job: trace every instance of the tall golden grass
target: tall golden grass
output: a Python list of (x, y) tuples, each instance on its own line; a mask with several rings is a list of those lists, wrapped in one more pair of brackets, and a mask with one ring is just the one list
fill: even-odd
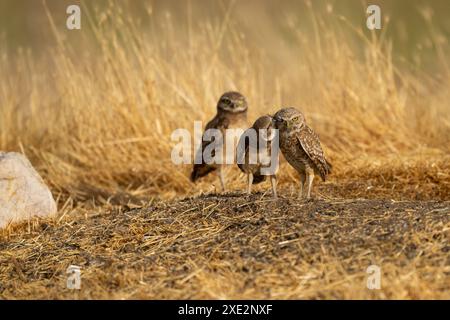
[[(335, 167), (332, 181), (364, 180), (373, 178), (380, 183), (416, 186), (420, 189), (428, 184), (428, 191), (444, 186), (448, 191), (450, 180), (450, 100), (449, 43), (435, 31), (430, 38), (436, 48), (436, 64), (440, 70), (440, 74), (431, 74), (397, 62), (392, 50), (392, 44), (384, 35), (384, 31), (366, 34), (364, 25), (353, 25), (344, 17), (325, 12), (310, 11), (313, 32), (303, 31), (288, 19), (284, 22), (289, 31), (290, 42), (277, 41), (273, 31), (259, 36), (280, 49), (269, 54), (259, 45), (253, 34), (244, 33), (233, 17), (234, 4), (224, 6), (219, 20), (190, 15), (183, 26), (169, 14), (156, 18), (148, 6), (148, 19), (153, 22), (145, 29), (124, 9), (118, 9), (112, 1), (108, 8), (100, 12), (83, 8), (83, 30), (69, 31), (55, 21), (54, 13), (47, 8), (48, 34), (55, 38), (55, 45), (46, 48), (40, 59), (24, 49), (12, 54), (2, 50), (0, 64), (0, 150), (22, 151), (29, 157), (63, 204), (67, 201), (82, 202), (91, 199), (106, 201), (111, 195), (126, 194), (141, 197), (171, 198), (211, 190), (212, 177), (195, 186), (188, 179), (189, 166), (175, 166), (170, 159), (171, 150), (175, 143), (169, 138), (175, 128), (193, 129), (193, 120), (206, 121), (214, 115), (216, 102), (221, 93), (228, 90), (238, 90), (247, 97), (250, 107), (250, 121), (260, 114), (273, 112), (282, 106), (293, 105), (304, 111), (307, 119), (320, 136), (325, 150)], [(291, 170), (282, 170), (280, 177), (281, 187), (293, 182), (294, 176)], [(240, 188), (245, 184), (236, 172), (232, 174), (230, 188)], [(438, 195), (448, 199), (444, 192)]]
[[(424, 11), (434, 52), (434, 69), (425, 69), (398, 56), (385, 30), (391, 27), (386, 21), (381, 31), (368, 33), (362, 20), (358, 25), (333, 12), (331, 5), (319, 10), (306, 1), (308, 21), (297, 21), (294, 14), (278, 20), (257, 7), (234, 1), (218, 2), (216, 15), (210, 17), (189, 2), (184, 21), (170, 11), (159, 15), (148, 5), (144, 24), (121, 2), (111, 1), (103, 11), (82, 7), (82, 31), (67, 31), (59, 13), (46, 7), (46, 24), (39, 25), (54, 42), (36, 53), (27, 49), (12, 51), (0, 46), (0, 150), (24, 152), (49, 184), (60, 205), (59, 218), (10, 227), (0, 232), (2, 247), (0, 266), (4, 298), (276, 298), (344, 299), (399, 298), (447, 298), (446, 231), (447, 202), (416, 203), (353, 199), (376, 197), (399, 199), (450, 199), (450, 95), (449, 44), (436, 27), (428, 11)], [(192, 130), (194, 120), (208, 121), (214, 114), (218, 97), (227, 90), (239, 90), (249, 99), (249, 122), (264, 113), (272, 113), (282, 106), (298, 106), (319, 135), (334, 170), (329, 181), (312, 189), (323, 198), (311, 203), (287, 199), (273, 203), (257, 194), (249, 198), (237, 194), (199, 197), (182, 201), (148, 202), (143, 208), (123, 214), (124, 203), (147, 198), (171, 199), (213, 190), (218, 178), (214, 174), (194, 186), (189, 180), (190, 166), (175, 166), (171, 161), (171, 134), (177, 127)], [(366, 265), (375, 263), (383, 266), (383, 290), (370, 291), (365, 288)], [(83, 267), (83, 290), (74, 293), (65, 289), (66, 269), (72, 263)], [(298, 183), (294, 172), (283, 161), (279, 179), (283, 197)], [(244, 189), (245, 180), (236, 169), (229, 174), (229, 189)], [(83, 212), (93, 219), (80, 219)]]

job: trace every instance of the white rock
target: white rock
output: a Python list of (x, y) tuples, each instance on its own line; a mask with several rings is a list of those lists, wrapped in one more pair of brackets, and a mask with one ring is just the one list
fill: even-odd
[(3, 228), (11, 222), (15, 222), (26, 221), (33, 217), (45, 217), (55, 215), (57, 211), (57, 206), (49, 189), (26, 157), (21, 154), (0, 152), (0, 228)]

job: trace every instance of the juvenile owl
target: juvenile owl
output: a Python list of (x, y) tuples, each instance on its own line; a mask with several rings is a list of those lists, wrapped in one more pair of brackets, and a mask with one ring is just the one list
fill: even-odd
[[(235, 129), (239, 128), (243, 129), (247, 127), (247, 102), (244, 96), (238, 92), (225, 92), (220, 98), (217, 104), (217, 113), (213, 119), (207, 123), (203, 135), (202, 144), (198, 151), (203, 154), (204, 150), (208, 147), (212, 150), (216, 150), (215, 146), (219, 148), (220, 152), (225, 156), (226, 151), (224, 147), (226, 130), (234, 128)], [(191, 181), (195, 182), (200, 178), (205, 176), (211, 172), (219, 169), (219, 176), (222, 189), (224, 192), (225, 188), (224, 164), (206, 164), (202, 157), (202, 163), (198, 164), (194, 164), (193, 170), (191, 174)], [(205, 141), (205, 132), (209, 129), (217, 129), (221, 131), (223, 139), (222, 141), (217, 141), (214, 139), (210, 139), (213, 141)]]
[(308, 187), (306, 197), (310, 199), (312, 185), (315, 174), (319, 175), (324, 182), (326, 177), (331, 171), (331, 164), (326, 160), (317, 134), (306, 124), (304, 116), (301, 112), (292, 107), (280, 110), (273, 116), (275, 128), (279, 129), (279, 141), (280, 149), (288, 162), (292, 166), (299, 172), (301, 181), (300, 188), (299, 197), (303, 197), (304, 188), (305, 182)]
[[(247, 191), (250, 195), (252, 184), (257, 184), (265, 180), (266, 176), (262, 170), (270, 166), (272, 151), (272, 141), (275, 136), (272, 117), (268, 115), (266, 115), (257, 119), (251, 128), (247, 129), (242, 135), (239, 141), (237, 149), (237, 154), (238, 166), (243, 173), (247, 174), (248, 180), (248, 187)], [(274, 198), (277, 198), (276, 181), (276, 174), (278, 167), (278, 155), (276, 155), (276, 163), (270, 175), (270, 179)], [(265, 148), (265, 150), (261, 150), (261, 148)]]

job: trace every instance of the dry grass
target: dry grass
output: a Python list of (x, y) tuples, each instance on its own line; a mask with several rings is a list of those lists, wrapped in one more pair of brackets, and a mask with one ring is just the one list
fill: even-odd
[[(278, 56), (270, 56), (267, 47), (258, 48), (259, 43), (248, 35), (243, 34), (230, 16), (234, 6), (224, 8), (223, 20), (192, 22), (184, 34), (182, 24), (171, 20), (170, 16), (147, 18), (155, 22), (147, 33), (139, 32), (138, 22), (133, 22), (126, 12), (109, 9), (103, 12), (86, 14), (86, 21), (98, 16), (100, 21), (85, 22), (81, 39), (70, 45), (73, 34), (54, 24), (51, 13), (47, 29), (57, 40), (55, 46), (45, 49), (51, 59), (37, 58), (23, 51), (14, 56), (3, 55), (0, 64), (1, 87), (0, 148), (4, 150), (23, 150), (32, 160), (57, 194), (77, 201), (119, 193), (127, 193), (168, 198), (192, 193), (192, 189), (210, 191), (210, 181), (195, 187), (188, 180), (189, 167), (174, 166), (170, 160), (171, 149), (176, 142), (171, 142), (170, 135), (175, 128), (193, 129), (193, 120), (207, 120), (214, 114), (216, 101), (222, 92), (233, 89), (243, 92), (249, 99), (251, 119), (265, 112), (275, 112), (280, 106), (295, 105), (304, 110), (308, 120), (320, 135), (327, 152), (335, 165), (335, 179), (350, 175), (361, 178), (373, 175), (366, 167), (376, 162), (385, 168), (394, 159), (396, 164), (407, 161), (407, 170), (421, 172), (434, 166), (436, 161), (443, 165), (435, 179), (448, 182), (448, 156), (450, 131), (449, 92), (450, 77), (443, 67), (439, 78), (423, 73), (412, 75), (407, 68), (400, 69), (394, 64), (389, 42), (375, 35), (371, 38), (365, 37), (360, 30), (355, 31), (338, 17), (313, 13), (318, 36), (312, 36), (291, 26), (291, 46), (277, 51)], [(409, 183), (421, 184), (420, 173), (410, 173)], [(292, 175), (281, 174), (281, 182), (292, 182)], [(446, 51), (449, 45), (441, 41), (435, 45)], [(235, 178), (232, 188), (241, 188), (242, 182)], [(420, 159), (418, 167), (408, 159)], [(447, 61), (436, 62), (444, 67)], [(286, 27), (293, 23), (287, 18)], [(93, 40), (88, 37), (92, 28)], [(353, 39), (351, 31), (359, 37)]]
[[(88, 218), (68, 219), (59, 222), (49, 221), (30, 233), (0, 238), (1, 257), (0, 262), (0, 290), (2, 298), (129, 299), (249, 299), (333, 299), (337, 298), (352, 299), (450, 299), (450, 259), (449, 254), (450, 202), (434, 201), (427, 202), (371, 200), (320, 200), (305, 202), (286, 198), (276, 202), (260, 193), (247, 198), (239, 193), (223, 195), (210, 195), (171, 202), (159, 202), (139, 209), (105, 212)], [(82, 289), (74, 292), (66, 288), (66, 269), (71, 263), (82, 268)], [(373, 264), (380, 266), (382, 271), (381, 290), (368, 290), (366, 286), (366, 268)]]
[[(239, 268), (249, 261), (236, 256), (242, 227), (228, 229), (227, 219), (238, 221), (231, 207), (247, 200), (233, 198), (229, 208), (219, 203), (222, 213), (202, 221), (202, 210), (187, 213), (189, 202), (159, 204), (157, 209), (123, 213), (129, 207), (150, 199), (168, 200), (215, 191), (216, 177), (209, 177), (196, 186), (188, 180), (190, 166), (175, 166), (170, 160), (172, 131), (177, 128), (193, 129), (193, 120), (207, 120), (214, 114), (216, 101), (223, 91), (237, 89), (248, 97), (251, 119), (286, 105), (298, 106), (318, 133), (334, 168), (330, 181), (317, 187), (317, 196), (336, 203), (335, 197), (410, 200), (450, 200), (450, 74), (448, 64), (449, 43), (433, 29), (430, 39), (437, 51), (435, 62), (440, 72), (432, 73), (398, 62), (384, 33), (366, 35), (342, 17), (310, 10), (312, 33), (299, 31), (291, 16), (280, 22), (289, 34), (290, 43), (279, 41), (272, 28), (255, 23), (253, 32), (245, 33), (233, 18), (236, 3), (224, 6), (217, 20), (194, 15), (183, 24), (167, 15), (160, 17), (149, 11), (150, 25), (146, 33), (124, 10), (113, 9), (113, 2), (104, 12), (83, 11), (87, 20), (77, 38), (57, 24), (50, 9), (47, 30), (55, 39), (55, 45), (46, 48), (44, 57), (37, 58), (24, 49), (13, 55), (4, 51), (0, 57), (0, 150), (21, 150), (30, 158), (58, 198), (61, 215), (60, 221), (46, 222), (48, 227), (40, 236), (40, 226), (12, 227), (3, 232), (2, 259), (9, 264), (2, 266), (2, 297), (99, 297), (148, 297), (171, 298), (183, 297), (324, 298), (446, 298), (442, 281), (448, 273), (448, 251), (441, 249), (448, 244), (448, 211), (430, 214), (439, 222), (428, 224), (416, 235), (414, 227), (386, 242), (367, 237), (377, 248), (352, 243), (345, 255), (340, 253), (342, 242), (334, 237), (322, 247), (318, 244), (310, 251), (306, 237), (286, 248), (266, 242), (285, 233), (272, 230), (280, 223), (293, 232), (293, 226), (286, 225), (291, 216), (261, 205), (256, 212), (246, 211), (245, 219), (266, 217), (270, 221), (257, 234), (272, 249), (272, 262), (251, 262), (252, 270), (246, 273)], [(317, 226), (301, 219), (300, 212), (306, 205), (292, 202), (300, 232), (325, 232), (346, 223), (347, 219), (361, 219), (356, 231), (347, 229), (348, 242), (371, 217), (358, 212), (359, 202), (349, 201), (349, 208), (338, 206), (332, 220)], [(73, 296), (52, 281), (61, 281), (67, 263), (75, 262), (86, 254), (85, 286), (91, 288)], [(368, 257), (382, 262), (390, 288), (379, 295), (368, 293), (360, 284)], [(419, 248), (414, 258), (396, 261), (403, 251), (396, 242), (403, 233)], [(298, 178), (283, 162), (279, 185), (287, 195)], [(244, 180), (234, 169), (228, 186), (233, 190), (243, 189)], [(314, 275), (305, 291), (290, 276)], [(173, 219), (181, 229), (178, 234), (164, 228), (164, 219)], [(221, 259), (221, 231), (231, 236)], [(194, 200), (194, 207), (206, 208), (212, 199)], [(187, 241), (176, 252), (172, 244), (179, 237)], [(410, 208), (428, 217), (417, 202)], [(157, 250), (157, 263), (152, 263), (151, 250)], [(142, 251), (125, 251), (126, 243)], [(256, 35), (259, 31), (267, 36), (262, 43)], [(379, 212), (383, 219), (389, 219), (388, 211)], [(405, 211), (400, 219), (414, 219)], [(114, 209), (110, 215), (104, 213), (111, 205)], [(198, 258), (190, 256), (197, 251), (203, 252)], [(258, 224), (250, 224), (255, 235)], [(249, 233), (243, 241), (253, 241)], [(441, 238), (432, 240), (437, 231)], [(141, 240), (147, 232), (151, 238)], [(102, 267), (111, 262), (110, 270)]]

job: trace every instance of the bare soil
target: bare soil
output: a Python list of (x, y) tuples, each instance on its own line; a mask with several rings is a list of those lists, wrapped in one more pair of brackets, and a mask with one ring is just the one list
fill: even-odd
[[(450, 298), (450, 201), (398, 201), (378, 199), (324, 199), (298, 200), (283, 192), (280, 199), (274, 201), (270, 196), (259, 193), (248, 196), (241, 193), (209, 194), (177, 201), (151, 203), (140, 208), (130, 209), (118, 209), (84, 218), (72, 217), (58, 221), (44, 221), (28, 233), (25, 225), (0, 238), (0, 298), (12, 299), (131, 298), (236, 298), (287, 299), (310, 298), (406, 298)], [(369, 290), (366, 286), (366, 268), (373, 263), (381, 267), (382, 273), (382, 290)], [(79, 265), (82, 272), (82, 286), (80, 290), (66, 289), (66, 270), (69, 265)]]

